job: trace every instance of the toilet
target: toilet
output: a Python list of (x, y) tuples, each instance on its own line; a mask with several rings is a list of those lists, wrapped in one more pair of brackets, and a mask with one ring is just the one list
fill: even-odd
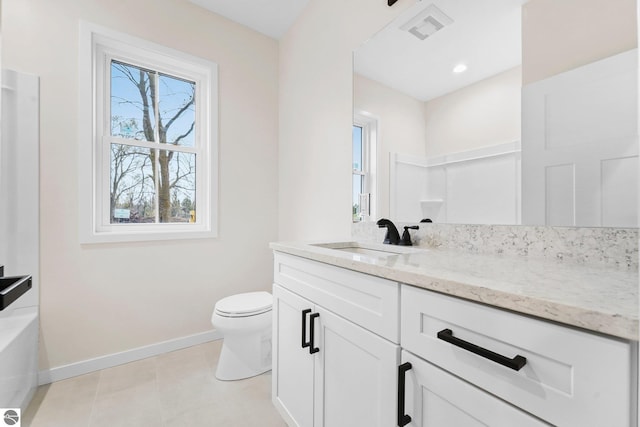
[(273, 301), (272, 295), (268, 292), (251, 292), (233, 295), (219, 300), (215, 305), (211, 321), (213, 326), (223, 334), (223, 343), (216, 371), (216, 378), (227, 381), (236, 380), (252, 377), (271, 370), (272, 305)]

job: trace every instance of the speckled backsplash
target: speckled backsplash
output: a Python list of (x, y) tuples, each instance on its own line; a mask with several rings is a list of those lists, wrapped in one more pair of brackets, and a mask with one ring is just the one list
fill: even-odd
[[(517, 255), (550, 258), (566, 261), (596, 265), (614, 266), (625, 269), (638, 271), (638, 228), (593, 228), (487, 225), (437, 224), (422, 223), (419, 230), (410, 230), (414, 245), (429, 248), (438, 248), (464, 250), (472, 253)], [(353, 223), (352, 236), (357, 241), (383, 242), (386, 230), (378, 228), (374, 222)], [(407, 223), (395, 223), (401, 235), (405, 225), (416, 225)]]

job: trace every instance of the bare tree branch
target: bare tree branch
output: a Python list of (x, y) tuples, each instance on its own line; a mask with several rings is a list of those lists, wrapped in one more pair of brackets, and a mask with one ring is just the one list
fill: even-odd
[(172, 144), (175, 145), (180, 145), (177, 143), (183, 139), (193, 132), (193, 131), (195, 127), (195, 120), (191, 125), (187, 132), (186, 132), (183, 134), (178, 136)]

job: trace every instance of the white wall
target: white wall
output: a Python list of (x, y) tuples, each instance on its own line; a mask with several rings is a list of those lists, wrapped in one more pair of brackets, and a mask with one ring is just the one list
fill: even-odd
[[(277, 239), (278, 46), (276, 41), (181, 0), (55, 0), (2, 0), (3, 67), (39, 75), (41, 79), (40, 139), (41, 269), (41, 326), (40, 367), (46, 369), (209, 330), (211, 313), (216, 300), (231, 293), (271, 287), (272, 259), (267, 243)], [(219, 239), (122, 244), (80, 245), (78, 239), (78, 200), (77, 161), (78, 145), (90, 142), (77, 140), (78, 102), (78, 23), (81, 19), (211, 60), (219, 64), (220, 122), (220, 178)]]
[(598, 226), (621, 227), (638, 227), (637, 199), (638, 187), (638, 123), (637, 119), (638, 99), (638, 52), (634, 49), (568, 71), (523, 87), (523, 112), (528, 119), (523, 127), (522, 150), (523, 222), (527, 224), (591, 227)]
[(354, 74), (353, 104), (356, 111), (364, 111), (373, 115), (378, 119), (379, 131), (377, 145), (377, 217), (388, 217), (390, 213), (389, 193), (390, 189), (390, 160), (389, 153), (400, 153), (424, 157), (426, 155), (425, 146), (426, 136), (425, 131), (424, 106), (423, 102), (360, 75)]

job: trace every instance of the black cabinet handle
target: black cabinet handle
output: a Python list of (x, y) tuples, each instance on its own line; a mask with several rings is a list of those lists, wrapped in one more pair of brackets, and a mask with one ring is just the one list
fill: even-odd
[(525, 357), (518, 355), (512, 358), (509, 358), (476, 345), (453, 336), (452, 330), (448, 329), (444, 329), (437, 333), (437, 338), (445, 341), (478, 355), (488, 359), (511, 369), (518, 371), (523, 367), (524, 367), (527, 361)]
[(319, 352), (319, 348), (315, 347), (314, 344), (314, 322), (316, 318), (320, 316), (320, 314), (318, 313), (314, 313), (310, 315), (310, 346), (309, 353), (312, 354)]
[(313, 310), (309, 309), (306, 309), (301, 312), (302, 314), (302, 323), (301, 321), (302, 326), (301, 331), (302, 331), (301, 336), (301, 347), (304, 348), (308, 347), (311, 345), (311, 341), (307, 341), (306, 338), (306, 320), (307, 314), (311, 312)]
[(397, 421), (398, 427), (403, 427), (410, 423), (412, 419), (409, 415), (405, 414), (405, 386), (406, 372), (412, 368), (411, 363), (405, 362), (398, 367), (398, 396), (397, 403), (398, 401), (397, 414)]

